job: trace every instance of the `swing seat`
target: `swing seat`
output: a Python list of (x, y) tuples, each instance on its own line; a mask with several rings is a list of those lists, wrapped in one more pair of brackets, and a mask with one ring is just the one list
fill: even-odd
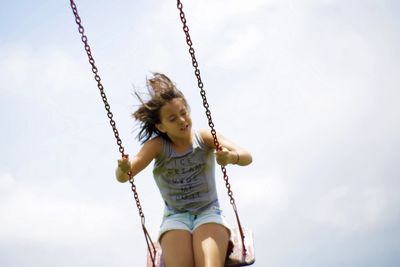
[[(243, 227), (243, 231), (245, 238), (245, 243), (246, 253), (244, 256), (241, 242), (241, 238), (239, 228), (231, 229), (231, 236), (230, 241), (228, 245), (227, 258), (225, 263), (225, 267), (232, 267), (247, 266), (253, 264), (255, 260), (253, 237), (252, 231)], [(152, 256), (148, 250), (147, 254), (147, 267), (165, 267), (164, 261), (162, 255), (162, 250), (160, 245), (158, 242), (154, 244), (155, 248), (154, 266), (152, 260)]]
[(231, 236), (230, 241), (228, 247), (227, 258), (225, 263), (225, 267), (230, 267), (247, 266), (253, 264), (255, 261), (254, 245), (253, 238), (253, 234), (250, 229), (242, 228), (244, 235), (244, 245), (247, 253), (243, 256), (243, 251), (240, 232), (238, 227), (233, 229), (231, 229)]

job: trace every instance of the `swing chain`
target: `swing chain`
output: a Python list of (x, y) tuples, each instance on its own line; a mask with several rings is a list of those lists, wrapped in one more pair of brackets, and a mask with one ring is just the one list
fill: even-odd
[(134, 179), (129, 172), (129, 181), (131, 184), (131, 189), (133, 193), (136, 204), (138, 209), (139, 215), (141, 217), (141, 221), (144, 226), (145, 223), (145, 218), (142, 207), (140, 203), (139, 196), (136, 187), (135, 183), (134, 185)]
[[(206, 115), (208, 119), (208, 124), (211, 130), (215, 146), (217, 150), (221, 149), (216, 133), (212, 119), (211, 113), (204, 88), (204, 85), (201, 79), (199, 67), (195, 54), (192, 41), (189, 32), (189, 28), (187, 25), (187, 21), (183, 9), (183, 5), (181, 1), (177, 0), (177, 7), (179, 11), (181, 20), (186, 38), (186, 42), (189, 47), (188, 51), (189, 51), (192, 61), (192, 65), (195, 69), (194, 73), (197, 79), (198, 83), (198, 87), (200, 90), (200, 94), (203, 100), (203, 107), (204, 105)], [(230, 202), (234, 210), (240, 233), (242, 242), (242, 254), (244, 257), (247, 253), (245, 246), (244, 238), (245, 238), (242, 226), (239, 217), (233, 194), (225, 166), (221, 166), (221, 169), (230, 200)]]
[[(111, 127), (112, 127), (117, 144), (122, 157), (128, 157), (124, 153), (124, 148), (116, 126), (116, 123), (113, 118), (113, 113), (111, 112), (111, 108), (108, 102), (106, 95), (104, 91), (104, 87), (101, 82), (101, 78), (100, 77), (89, 45), (87, 36), (84, 33), (84, 28), (81, 23), (81, 19), (78, 13), (76, 5), (73, 0), (70, 0), (70, 5), (72, 9), (73, 13), (75, 17), (75, 21), (78, 26), (78, 29), (81, 36), (81, 41), (83, 42), (85, 50), (89, 60), (97, 85), (107, 113), (107, 117), (109, 118)], [(142, 227), (147, 245), (149, 253), (153, 256), (151, 257), (152, 261), (154, 267), (155, 265), (155, 261), (156, 249), (152, 240), (145, 226), (145, 217), (143, 211), (135, 185), (133, 176), (129, 172), (129, 180), (136, 204), (141, 220)]]
[[(192, 61), (192, 65), (195, 70), (194, 72), (198, 82), (198, 86), (200, 90), (200, 94), (203, 101), (203, 105), (205, 109), (205, 113), (208, 119), (208, 124), (211, 130), (211, 134), (212, 134), (215, 146), (218, 150), (222, 149), (217, 138), (215, 127), (212, 118), (211, 113), (204, 88), (204, 85), (201, 78), (200, 73), (199, 66), (195, 55), (195, 51), (193, 45), (189, 32), (189, 28), (187, 25), (187, 23), (183, 9), (183, 5), (181, 1), (177, 0), (177, 8), (179, 9), (180, 17), (181, 21), (183, 25), (183, 30), (185, 34), (186, 38), (186, 42), (189, 47), (189, 51)], [(230, 198), (230, 202), (236, 211), (235, 199), (233, 197), (233, 192), (231, 191), (231, 187), (225, 166), (220, 166), (223, 174), (223, 178), (225, 182), (225, 185), (228, 191), (228, 195)]]
[(119, 137), (119, 133), (116, 127), (116, 123), (113, 118), (113, 114), (112, 112), (105, 93), (104, 88), (101, 82), (101, 79), (98, 73), (98, 69), (95, 64), (95, 61), (92, 55), (87, 36), (84, 33), (84, 28), (81, 23), (81, 19), (78, 13), (76, 5), (73, 0), (70, 0), (70, 4), (75, 17), (75, 21), (78, 26), (79, 33), (81, 34), (81, 41), (83, 42), (85, 51), (86, 51), (92, 71), (94, 75), (94, 79), (96, 80), (98, 88), (106, 110), (107, 112), (107, 116), (110, 120), (109, 122), (112, 128), (119, 148), (119, 152), (124, 156), (124, 148), (122, 144), (121, 138)]
[[(81, 23), (81, 19), (78, 13), (76, 5), (73, 0), (70, 0), (70, 4), (74, 15), (76, 24), (78, 25), (78, 29), (86, 52), (94, 75), (94, 79), (96, 80), (98, 88), (106, 110), (107, 112), (107, 116), (110, 120), (110, 124), (114, 133), (119, 149), (119, 151), (122, 155), (122, 157), (128, 157), (124, 153), (124, 149), (121, 138), (119, 137), (119, 133), (117, 128), (116, 123), (113, 118), (113, 113), (111, 112), (111, 108), (108, 102), (104, 89), (104, 87), (101, 82), (101, 79), (98, 73), (98, 69), (95, 64), (95, 61), (92, 55), (91, 49), (88, 43), (88, 39), (84, 32), (84, 28)], [(131, 188), (133, 192), (136, 204), (143, 224), (144, 224), (145, 218), (134, 182), (133, 178), (130, 174), (129, 182), (131, 183)]]

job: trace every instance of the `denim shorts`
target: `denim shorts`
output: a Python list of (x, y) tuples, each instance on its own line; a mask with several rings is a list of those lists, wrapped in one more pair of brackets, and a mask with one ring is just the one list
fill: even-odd
[(195, 215), (188, 212), (178, 212), (166, 206), (164, 210), (163, 220), (162, 221), (158, 237), (159, 242), (162, 236), (162, 235), (168, 231), (173, 230), (185, 230), (191, 233), (198, 227), (204, 224), (209, 223), (214, 223), (219, 224), (225, 227), (230, 233), (230, 227), (226, 220), (225, 216), (222, 214), (222, 210), (218, 206), (212, 205), (206, 209)]

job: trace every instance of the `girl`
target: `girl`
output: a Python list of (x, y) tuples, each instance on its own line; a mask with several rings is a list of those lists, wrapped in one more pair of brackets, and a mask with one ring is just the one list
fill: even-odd
[(215, 161), (224, 166), (228, 164), (247, 165), (252, 162), (252, 157), (248, 152), (229, 141), (221, 135), (217, 135), (221, 147), (216, 149), (211, 133), (207, 130), (193, 131), (188, 104), (183, 94), (179, 91), (168, 77), (156, 72), (153, 77), (147, 81), (151, 99), (145, 102), (137, 95), (142, 104), (137, 111), (133, 113), (133, 117), (141, 123), (138, 138), (144, 144), (132, 161), (126, 158), (119, 160), (116, 175), (118, 182), (125, 182), (129, 180), (128, 171), (133, 177), (141, 171), (154, 159), (153, 175), (165, 203), (165, 208), (158, 239), (162, 248), (164, 260), (167, 267), (211, 267), (224, 266), (230, 234), (229, 227), (219, 207), (214, 175)]

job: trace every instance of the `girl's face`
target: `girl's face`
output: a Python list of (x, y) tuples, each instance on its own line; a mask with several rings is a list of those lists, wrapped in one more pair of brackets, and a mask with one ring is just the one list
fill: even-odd
[(163, 105), (160, 111), (160, 117), (161, 123), (157, 124), (157, 128), (162, 132), (167, 134), (172, 140), (175, 138), (183, 138), (190, 137), (191, 130), (192, 126), (192, 122), (188, 108), (186, 105), (184, 100), (180, 98), (175, 98)]

